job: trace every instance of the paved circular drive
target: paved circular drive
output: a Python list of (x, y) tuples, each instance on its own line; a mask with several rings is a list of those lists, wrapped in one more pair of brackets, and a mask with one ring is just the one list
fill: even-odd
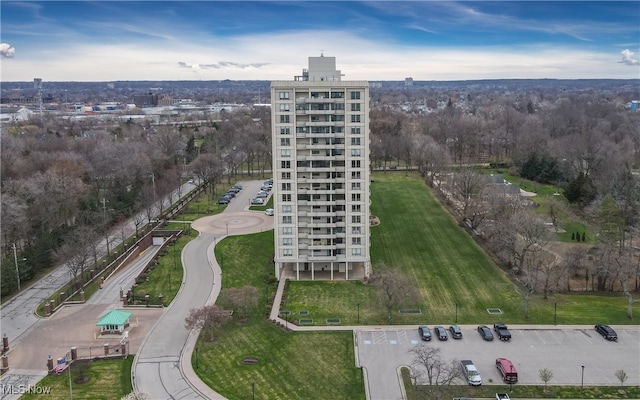
[(191, 224), (193, 228), (201, 232), (211, 233), (215, 234), (234, 235), (246, 234), (260, 232), (273, 229), (273, 216), (268, 216), (262, 211), (244, 211), (246, 212), (223, 213), (198, 219)]

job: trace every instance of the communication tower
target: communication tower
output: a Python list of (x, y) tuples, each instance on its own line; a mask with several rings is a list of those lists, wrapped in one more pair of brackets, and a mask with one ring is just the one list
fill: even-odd
[(42, 122), (43, 118), (43, 108), (42, 87), (42, 79), (40, 78), (34, 78), (34, 87), (37, 91), (37, 96), (39, 111), (40, 119)]

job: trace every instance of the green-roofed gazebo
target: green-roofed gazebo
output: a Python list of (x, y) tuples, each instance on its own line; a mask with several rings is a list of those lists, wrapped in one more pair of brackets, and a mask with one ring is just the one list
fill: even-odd
[(101, 328), (101, 333), (115, 333), (117, 332), (122, 333), (129, 324), (129, 319), (133, 313), (127, 311), (121, 310), (116, 310), (111, 311), (106, 314), (100, 319), (96, 325)]

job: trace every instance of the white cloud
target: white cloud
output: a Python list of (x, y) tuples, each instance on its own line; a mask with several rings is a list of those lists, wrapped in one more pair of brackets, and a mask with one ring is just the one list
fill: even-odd
[(635, 53), (629, 50), (630, 49), (626, 49), (622, 51), (621, 50), (622, 57), (620, 63), (622, 63), (626, 65), (639, 65), (640, 63), (637, 57), (633, 57)]
[(2, 57), (8, 58), (12, 58), (15, 54), (15, 48), (9, 44), (7, 43), (0, 43), (0, 53)]
[(612, 63), (610, 53), (589, 51), (557, 46), (537, 46), (468, 48), (416, 47), (359, 37), (350, 32), (328, 31), (306, 31), (253, 35), (218, 40), (212, 37), (191, 37), (176, 40), (171, 46), (131, 42), (124, 44), (78, 42), (68, 47), (64, 53), (51, 48), (47, 52), (33, 49), (28, 53), (21, 53), (21, 57), (3, 65), (1, 71), (3, 81), (28, 81), (37, 75), (48, 81), (172, 80), (189, 80), (193, 79), (214, 80), (290, 80), (307, 67), (307, 56), (336, 56), (337, 66), (345, 75), (345, 80), (401, 80), (410, 76), (417, 80), (453, 80), (529, 78), (582, 79), (594, 78), (635, 79), (638, 74), (623, 63)]

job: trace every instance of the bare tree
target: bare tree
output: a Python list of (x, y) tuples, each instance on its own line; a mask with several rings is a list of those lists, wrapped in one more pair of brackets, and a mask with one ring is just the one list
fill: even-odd
[(628, 378), (628, 377), (627, 373), (623, 370), (617, 370), (615, 373), (616, 378), (620, 381), (622, 387), (623, 385), (624, 387), (624, 383)]
[(629, 288), (629, 284), (637, 277), (637, 269), (640, 264), (640, 257), (634, 264), (634, 256), (631, 249), (624, 249), (626, 250), (614, 258), (619, 268), (619, 279), (623, 292), (627, 299), (627, 319), (633, 319), (633, 306), (635, 302), (640, 302), (640, 298), (636, 299), (633, 298), (634, 294)]
[(151, 400), (151, 397), (145, 393), (136, 392), (132, 392), (121, 398), (121, 400)]
[(478, 173), (470, 167), (461, 167), (452, 174), (450, 185), (451, 191), (458, 201), (459, 207), (457, 207), (459, 212), (463, 219), (468, 219), (468, 213), (471, 202), (477, 200), (477, 197), (480, 196), (485, 185), (485, 181), (482, 175)]
[(540, 378), (544, 383), (546, 387), (548, 383), (553, 377), (553, 372), (550, 370), (546, 368), (544, 368), (539, 370), (539, 376)]
[(413, 284), (402, 272), (395, 268), (391, 268), (383, 266), (376, 269), (370, 278), (372, 283), (380, 287), (380, 298), (386, 309), (388, 322), (390, 323), (392, 319), (392, 310), (405, 302), (409, 299), (416, 298), (418, 294), (416, 288)]
[(209, 341), (210, 342), (215, 340), (214, 334), (216, 330), (231, 320), (230, 314), (216, 305), (206, 305), (200, 308), (191, 309), (188, 316), (185, 319), (185, 325), (186, 329), (200, 329), (205, 341)]
[(458, 360), (454, 359), (446, 363), (442, 358), (440, 348), (430, 346), (423, 344), (419, 344), (408, 351), (414, 355), (412, 365), (420, 369), (415, 378), (414, 388), (418, 388), (418, 378), (422, 377), (426, 377), (425, 384), (421, 388), (430, 399), (438, 399), (442, 397), (442, 387), (451, 385), (455, 381), (463, 376)]
[(223, 289), (221, 295), (222, 301), (230, 307), (239, 317), (244, 318), (248, 317), (251, 310), (257, 306), (260, 295), (257, 289), (252, 286), (245, 285), (241, 288), (231, 288)]
[(413, 143), (415, 150), (415, 160), (420, 174), (426, 178), (427, 184), (431, 187), (440, 183), (440, 176), (451, 162), (447, 149), (436, 142), (431, 136), (425, 135), (419, 135), (414, 138)]

